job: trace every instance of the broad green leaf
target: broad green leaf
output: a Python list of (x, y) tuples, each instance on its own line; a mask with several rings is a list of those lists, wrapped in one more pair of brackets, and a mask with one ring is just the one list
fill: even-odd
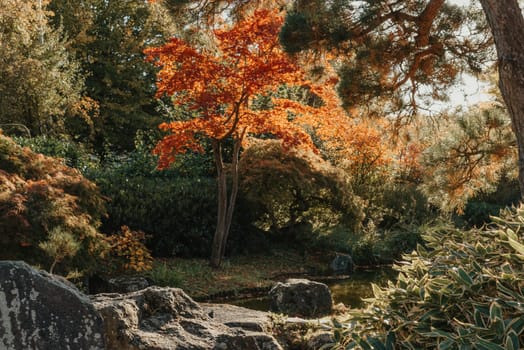
[(480, 350), (506, 350), (502, 346), (487, 340), (477, 337), (477, 342), (476, 340), (475, 348), (479, 349)]
[(386, 348), (384, 344), (378, 339), (373, 337), (368, 337), (367, 339), (368, 343), (372, 346), (372, 349), (377, 350), (386, 350)]
[(455, 343), (456, 342), (451, 339), (447, 339), (439, 343), (438, 348), (440, 350), (444, 350), (451, 349), (452, 347)]
[(520, 255), (524, 255), (524, 245), (520, 243), (516, 240), (511, 238), (508, 238), (508, 241), (512, 248), (514, 248)]
[(517, 334), (513, 331), (511, 331), (507, 334), (506, 338), (505, 345), (506, 350), (519, 350), (519, 338)]
[(513, 332), (519, 336), (523, 334), (524, 330), (524, 317), (520, 317), (514, 318), (506, 327), (506, 331)]
[(493, 322), (495, 322), (499, 320), (502, 321), (502, 310), (500, 306), (497, 302), (492, 302), (490, 306), (490, 320)]
[(466, 271), (460, 267), (457, 270), (459, 276), (461, 280), (462, 281), (469, 287), (471, 287), (473, 285), (473, 281), (472, 279)]

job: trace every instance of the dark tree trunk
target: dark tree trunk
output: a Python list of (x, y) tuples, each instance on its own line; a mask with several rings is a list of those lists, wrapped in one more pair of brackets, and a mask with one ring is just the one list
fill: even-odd
[(519, 182), (520, 190), (522, 199), (524, 195), (524, 19), (517, 0), (479, 0), (486, 15), (487, 20), (492, 32), (497, 52), (498, 59), (499, 81), (499, 87), (511, 118), (514, 132), (516, 136), (518, 151), (518, 160)]
[(224, 240), (226, 233), (227, 201), (227, 178), (222, 155), (222, 144), (218, 141), (213, 141), (213, 155), (217, 172), (218, 204), (217, 222), (214, 236), (212, 244), (210, 263), (211, 266), (215, 267), (219, 267), (221, 263)]
[(242, 140), (244, 133), (242, 133), (240, 139), (236, 139), (234, 142), (231, 167), (231, 187), (228, 199), (227, 175), (222, 155), (222, 146), (219, 140), (213, 143), (213, 150), (217, 174), (218, 198), (218, 207), (217, 224), (213, 240), (211, 253), (210, 264), (213, 267), (220, 267), (223, 258), (225, 254), (226, 248), (238, 191), (238, 165)]

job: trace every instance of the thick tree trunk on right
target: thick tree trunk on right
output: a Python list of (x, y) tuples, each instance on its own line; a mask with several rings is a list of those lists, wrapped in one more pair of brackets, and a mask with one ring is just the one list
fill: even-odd
[(511, 118), (514, 132), (516, 136), (518, 148), (518, 159), (519, 183), (521, 194), (521, 200), (524, 196), (524, 18), (517, 0), (479, 0), (486, 15), (487, 20), (492, 31), (498, 56), (499, 80), (499, 87)]

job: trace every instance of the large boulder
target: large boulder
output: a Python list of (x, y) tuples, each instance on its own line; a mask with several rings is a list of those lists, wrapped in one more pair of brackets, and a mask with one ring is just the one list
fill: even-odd
[(102, 319), (96, 311), (88, 298), (71, 285), (49, 274), (35, 270), (23, 262), (15, 261), (0, 261), (0, 349), (19, 350), (36, 349), (77, 349), (96, 350), (105, 348), (103, 334), (104, 328)]
[(274, 312), (286, 314), (290, 316), (297, 316), (309, 318), (313, 318), (320, 317), (331, 314), (333, 305), (331, 293), (327, 285), (305, 279), (289, 279), (284, 283), (278, 282), (269, 292), (270, 299), (270, 310)]
[(178, 288), (170, 288), (150, 287), (143, 290), (123, 295), (117, 294), (102, 294), (92, 297), (95, 306), (104, 319), (106, 328), (107, 350), (174, 350), (178, 349), (191, 350), (207, 349), (226, 350), (230, 349), (257, 350), (261, 349), (270, 350), (280, 350), (281, 346), (272, 336), (262, 332), (246, 330), (238, 325), (228, 326), (219, 319), (213, 319), (216, 310), (204, 309)]

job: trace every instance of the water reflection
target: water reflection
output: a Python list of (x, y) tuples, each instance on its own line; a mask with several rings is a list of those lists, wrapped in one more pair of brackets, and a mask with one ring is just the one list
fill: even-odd
[(335, 304), (340, 302), (352, 308), (359, 308), (365, 306), (361, 298), (368, 298), (373, 296), (371, 285), (373, 283), (381, 286), (385, 286), (388, 280), (392, 280), (396, 278), (397, 273), (390, 268), (384, 268), (377, 270), (371, 270), (355, 271), (350, 278), (326, 283), (330, 288), (333, 298)]
[[(373, 296), (371, 285), (373, 283), (383, 286), (386, 285), (387, 281), (395, 279), (397, 274), (392, 268), (380, 268), (382, 269), (364, 270), (359, 270), (354, 272), (350, 278), (339, 280), (321, 281), (327, 284), (330, 288), (333, 298), (335, 304), (342, 303), (352, 308), (359, 308), (363, 306), (362, 298), (367, 298)], [(269, 311), (269, 297), (261, 297), (259, 298), (254, 298), (239, 300), (231, 302), (232, 304), (256, 310)]]

